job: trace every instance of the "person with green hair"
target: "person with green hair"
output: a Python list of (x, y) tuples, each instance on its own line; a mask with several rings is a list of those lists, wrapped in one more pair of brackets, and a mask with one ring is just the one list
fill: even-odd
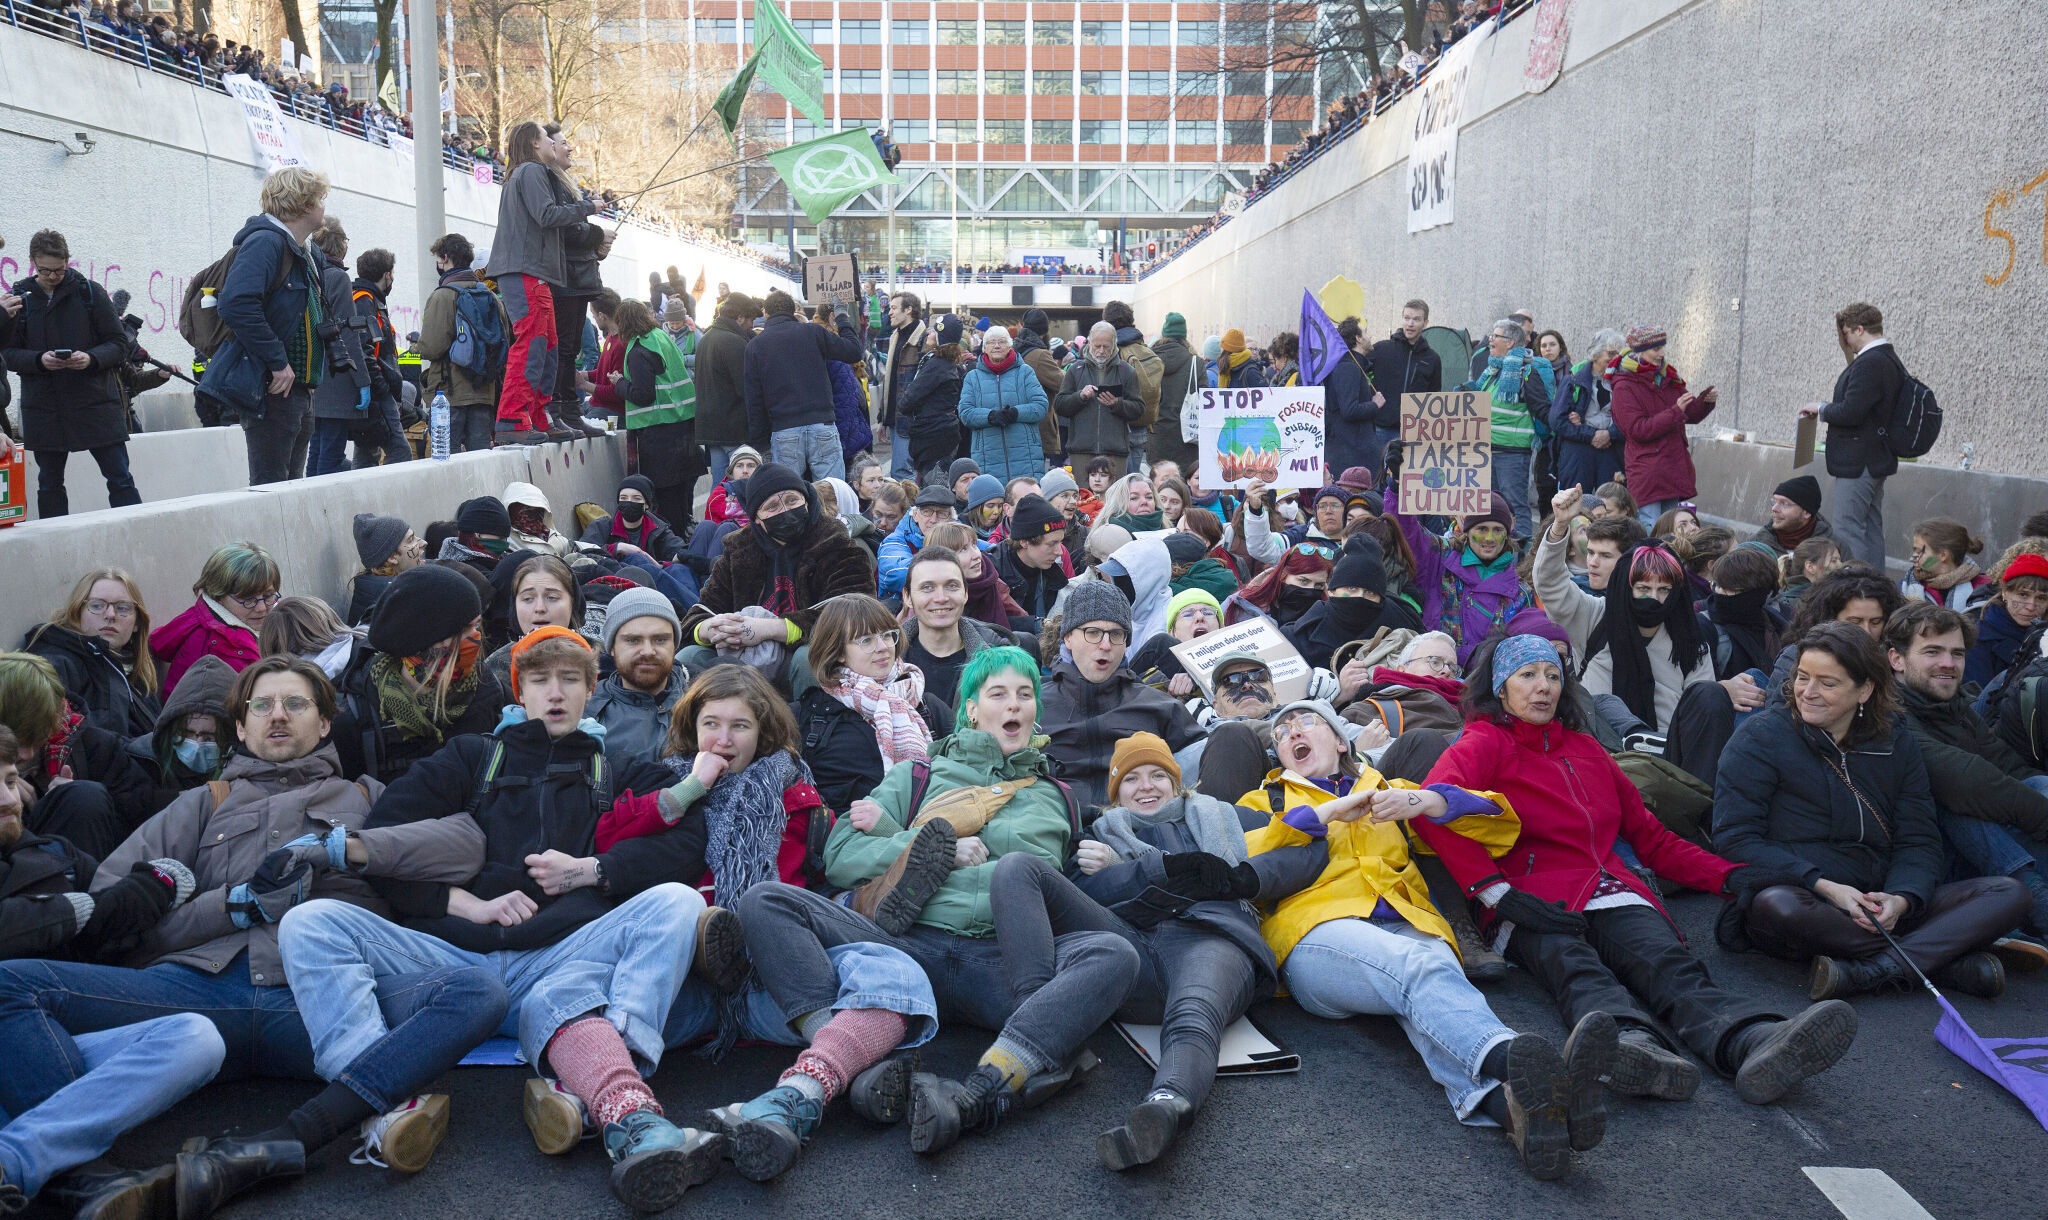
[(126, 751), (124, 740), (92, 724), (71, 706), (59, 674), (49, 659), (27, 652), (0, 652), (0, 726), (11, 730), (18, 744), (15, 757), (27, 807), (26, 829), (44, 837), (62, 836), (86, 853), (103, 860), (155, 811), (150, 783)]
[(870, 1085), (888, 1119), (909, 1115), (913, 1152), (937, 1152), (968, 1131), (988, 1133), (1013, 1109), (1036, 1105), (1095, 1064), (1082, 1044), (1121, 1004), (1137, 978), (1137, 951), (1113, 932), (1078, 932), (1056, 938), (1052, 977), (1028, 995), (1015, 994), (1004, 971), (990, 899), (1004, 862), (1014, 857), (1063, 868), (1078, 833), (1078, 806), (1052, 770), (1036, 731), (1039, 668), (1021, 648), (1001, 647), (979, 650), (960, 675), (955, 733), (931, 746), (929, 765), (896, 766), (867, 799), (855, 801), (833, 829), (824, 851), (827, 880), (856, 890), (851, 907), (789, 884), (763, 882), (742, 896), (739, 909), (751, 959), (777, 1004), (795, 1019), (833, 1006), (837, 993), (829, 952), (842, 945), (876, 942), (902, 950), (927, 974), (943, 1023), (963, 1022), (999, 1033), (964, 1081), (912, 1072), (907, 1059), (884, 1061), (887, 1079)]
[(239, 541), (221, 545), (207, 559), (193, 588), (194, 605), (150, 634), (149, 647), (164, 666), (164, 693), (167, 698), (193, 663), (202, 655), (219, 656), (237, 674), (261, 656), (257, 636), (272, 606), (278, 602), (282, 576), (277, 561), (255, 542)]

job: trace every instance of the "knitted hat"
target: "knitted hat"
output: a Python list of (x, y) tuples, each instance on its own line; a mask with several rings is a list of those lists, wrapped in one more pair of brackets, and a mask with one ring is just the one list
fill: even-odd
[(1069, 585), (1070, 591), (1062, 613), (1062, 621), (1068, 633), (1090, 623), (1106, 622), (1121, 626), (1128, 635), (1132, 627), (1130, 603), (1115, 585), (1105, 580), (1085, 580)]
[(1213, 595), (1201, 588), (1191, 588), (1174, 595), (1169, 601), (1165, 622), (1169, 631), (1183, 610), (1191, 605), (1206, 605), (1216, 612), (1220, 620), (1221, 612), (1221, 605)]
[(914, 502), (914, 507), (936, 507), (957, 508), (958, 501), (948, 486), (929, 484), (921, 489)]
[(1066, 492), (1078, 490), (1078, 485), (1073, 476), (1066, 467), (1055, 467), (1040, 478), (1041, 494), (1049, 502), (1053, 497)]
[(681, 638), (679, 617), (667, 596), (651, 588), (633, 588), (618, 593), (608, 604), (602, 632), (603, 648), (608, 653), (612, 651), (616, 635), (626, 622), (638, 617), (655, 617), (665, 620), (676, 632), (679, 643)]
[(804, 494), (808, 506), (815, 502), (815, 489), (790, 468), (774, 463), (769, 463), (760, 467), (747, 481), (744, 506), (749, 518), (758, 522), (761, 508), (771, 497), (785, 491), (796, 491)]
[(1275, 724), (1292, 712), (1303, 710), (1313, 712), (1323, 718), (1337, 736), (1342, 749), (1348, 750), (1351, 736), (1346, 729), (1346, 722), (1339, 717), (1331, 703), (1325, 699), (1302, 699), (1290, 703), (1279, 709), (1272, 719)]
[(666, 303), (663, 318), (664, 324), (672, 326), (679, 325), (689, 320), (690, 315), (680, 296), (671, 296)]
[(1514, 527), (1513, 512), (1503, 494), (1492, 491), (1489, 509), (1486, 513), (1464, 517), (1462, 525), (1468, 531), (1478, 524), (1489, 522), (1500, 524), (1512, 534)]
[(353, 537), (363, 568), (374, 568), (384, 563), (400, 546), (408, 529), (406, 522), (395, 516), (380, 516), (365, 512), (356, 514), (352, 523)]
[(1179, 531), (1166, 535), (1164, 542), (1173, 564), (1191, 564), (1199, 560), (1207, 553), (1208, 547), (1199, 536)]
[(1049, 327), (1049, 318), (1043, 309), (1033, 308), (1024, 313), (1021, 323), (1024, 328), (1032, 331), (1044, 338)]
[(966, 498), (968, 511), (972, 511), (992, 501), (1002, 500), (1004, 496), (1003, 482), (991, 475), (977, 473), (970, 482)]
[(1184, 340), (1187, 336), (1187, 324), (1183, 315), (1169, 312), (1166, 316), (1162, 324), (1159, 334), (1161, 338), (1176, 338)]
[(1822, 491), (1816, 478), (1811, 475), (1799, 475), (1785, 481), (1774, 488), (1774, 495), (1782, 496), (1791, 501), (1812, 515), (1818, 515), (1822, 504)]
[(1555, 642), (1570, 643), (1570, 637), (1567, 630), (1553, 621), (1539, 608), (1532, 606), (1524, 609), (1508, 620), (1505, 630), (1506, 635), (1532, 635)]
[[(519, 667), (521, 657), (535, 645), (549, 639), (558, 638), (572, 640), (588, 650), (590, 645), (587, 639), (573, 629), (557, 625), (539, 627), (512, 644), (510, 654), (510, 670), (511, 692), (516, 700), (519, 687)], [(612, 605), (640, 590), (629, 590), (613, 600)], [(610, 620), (608, 611), (608, 633), (616, 629), (609, 626)]]
[(1132, 533), (1125, 527), (1111, 523), (1093, 526), (1088, 533), (1085, 546), (1089, 556), (1099, 562), (1106, 560), (1132, 541)]
[(1641, 352), (1665, 346), (1667, 341), (1665, 330), (1661, 326), (1649, 325), (1640, 325), (1629, 328), (1625, 340), (1631, 352)]
[(1346, 500), (1346, 509), (1355, 504), (1362, 504), (1376, 517), (1382, 515), (1384, 508), (1383, 498), (1376, 492), (1367, 490), (1352, 490)]
[(1116, 800), (1121, 780), (1139, 765), (1153, 765), (1167, 771), (1177, 788), (1182, 780), (1181, 770), (1165, 741), (1154, 733), (1139, 732), (1119, 740), (1113, 751), (1107, 779), (1107, 791), (1112, 801)]
[(1328, 583), (1329, 589), (1360, 588), (1375, 597), (1384, 598), (1387, 582), (1383, 550), (1377, 540), (1369, 534), (1361, 533), (1353, 536), (1345, 545), (1343, 552), (1333, 566)]
[(757, 467), (765, 462), (764, 456), (756, 449), (750, 445), (742, 445), (735, 448), (728, 459), (728, 467), (744, 458), (752, 460)]
[(651, 480), (646, 476), (638, 474), (625, 476), (621, 481), (620, 486), (621, 491), (629, 489), (638, 491), (651, 509), (654, 501), (654, 488)]
[(1345, 469), (1336, 481), (1336, 485), (1355, 492), (1371, 492), (1374, 488), (1373, 472), (1365, 466), (1354, 466)]
[(510, 533), (511, 525), (508, 511), (503, 503), (494, 496), (481, 496), (461, 503), (457, 508), (456, 522), (459, 533), (470, 533), (502, 538)]
[(963, 334), (963, 322), (957, 315), (947, 314), (940, 317), (935, 326), (936, 341), (937, 345), (956, 344), (960, 342)]
[(1015, 542), (1036, 541), (1057, 530), (1063, 529), (1066, 524), (1064, 515), (1050, 505), (1044, 497), (1037, 495), (1027, 495), (1020, 500), (1012, 511), (1009, 536)]
[(1350, 498), (1350, 490), (1339, 485), (1333, 484), (1324, 487), (1317, 491), (1311, 503), (1315, 503), (1325, 498), (1333, 498), (1341, 502), (1347, 502)]
[(962, 476), (968, 474), (980, 474), (981, 470), (978, 464), (972, 458), (958, 458), (949, 466), (946, 482), (949, 487), (957, 483)]
[(1241, 329), (1231, 328), (1222, 335), (1220, 342), (1221, 351), (1227, 353), (1236, 353), (1245, 351), (1247, 346), (1244, 334)]
[(2029, 552), (2023, 552), (2015, 557), (2012, 562), (2008, 564), (1999, 578), (2001, 582), (2029, 576), (2048, 580), (2048, 558)]
[(398, 657), (422, 656), (434, 645), (463, 633), (481, 615), (483, 602), (473, 582), (452, 568), (428, 563), (398, 574), (376, 604), (368, 629), (369, 644), (379, 652)]
[(1203, 342), (1201, 353), (1205, 359), (1213, 361), (1219, 358), (1222, 354), (1221, 340), (1217, 336), (1209, 335)]
[(985, 332), (989, 330), (992, 324), (989, 318), (984, 316), (976, 320), (974, 329), (979, 332)]

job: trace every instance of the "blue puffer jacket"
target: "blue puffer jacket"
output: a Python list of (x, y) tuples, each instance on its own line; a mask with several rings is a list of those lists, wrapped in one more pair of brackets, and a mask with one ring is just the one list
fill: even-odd
[(911, 562), (924, 545), (924, 536), (912, 513), (906, 512), (899, 524), (881, 543), (878, 553), (878, 578), (879, 596), (885, 598), (901, 594)]
[[(1028, 364), (1014, 354), (1010, 366), (1000, 374), (992, 371), (985, 357), (977, 359), (967, 373), (960, 392), (958, 412), (962, 424), (969, 430), (971, 454), (981, 471), (1007, 483), (1011, 478), (1043, 474), (1046, 465), (1040, 444), (1038, 424), (1050, 409), (1044, 388)], [(1001, 425), (991, 422), (991, 414), (1001, 408), (1015, 408), (1017, 418)]]
[[(235, 336), (222, 344), (208, 363), (200, 391), (222, 403), (226, 412), (254, 419), (262, 417), (269, 375), (288, 366), (285, 336), (306, 325), (308, 292), (317, 274), (307, 263), (307, 247), (296, 244), (280, 223), (263, 214), (250, 217), (234, 239), (239, 251), (218, 295), (219, 320), (233, 330)], [(310, 340), (317, 354), (321, 347), (317, 338)], [(289, 264), (279, 284), (280, 267)]]

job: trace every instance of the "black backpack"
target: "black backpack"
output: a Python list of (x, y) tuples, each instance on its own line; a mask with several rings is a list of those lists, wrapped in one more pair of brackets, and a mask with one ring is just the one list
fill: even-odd
[(1898, 365), (1903, 379), (1901, 388), (1880, 428), (1880, 433), (1891, 453), (1900, 458), (1919, 458), (1931, 451), (1939, 436), (1943, 421), (1943, 413), (1932, 390), (1908, 372), (1893, 347), (1890, 354)]

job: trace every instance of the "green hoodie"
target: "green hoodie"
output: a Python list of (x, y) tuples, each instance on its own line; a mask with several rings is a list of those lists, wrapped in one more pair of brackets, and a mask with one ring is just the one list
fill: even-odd
[[(988, 860), (977, 866), (956, 868), (924, 908), (918, 923), (961, 936), (984, 939), (995, 933), (988, 893), (999, 857), (1020, 850), (1034, 852), (1056, 869), (1063, 869), (1070, 849), (1067, 802), (1050, 776), (1051, 764), (1034, 744), (1005, 759), (991, 734), (970, 728), (935, 742), (931, 749), (931, 777), (924, 799), (958, 788), (983, 786), (1033, 776), (1039, 779), (1004, 806), (979, 834), (988, 851)], [(836, 822), (825, 849), (826, 876), (834, 885), (852, 888), (884, 873), (910, 842), (914, 833), (906, 829), (913, 778), (912, 766), (895, 766), (869, 796), (884, 812), (870, 832), (859, 831), (844, 817)]]

